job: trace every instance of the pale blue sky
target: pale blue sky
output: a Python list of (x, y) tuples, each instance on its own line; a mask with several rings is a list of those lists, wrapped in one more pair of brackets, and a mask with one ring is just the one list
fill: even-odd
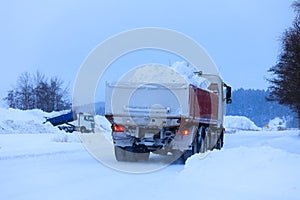
[[(23, 72), (28, 71), (34, 73), (37, 69), (49, 76), (55, 75), (70, 83), (71, 88), (80, 66), (91, 50), (107, 38), (120, 32), (135, 28), (148, 27), (159, 27), (173, 29), (187, 35), (195, 40), (204, 47), (218, 66), (225, 81), (235, 88), (245, 88), (266, 89), (268, 85), (264, 79), (267, 74), (267, 70), (276, 62), (280, 47), (279, 39), (283, 31), (291, 25), (294, 15), (291, 5), (293, 0), (199, 0), (187, 1), (177, 0), (163, 1), (147, 0), (119, 1), (115, 0), (105, 1), (76, 1), (72, 0), (62, 1), (58, 0), (46, 1), (21, 1), (11, 0), (0, 3), (0, 21), (1, 29), (0, 36), (1, 51), (0, 49), (1, 64), (0, 95), (1, 99), (6, 95), (6, 91), (15, 83), (18, 76)], [(111, 68), (112, 72), (121, 72), (119, 67), (154, 62), (165, 64), (176, 61), (176, 57), (163, 53), (157, 53), (146, 52), (146, 59), (139, 55), (122, 59)]]

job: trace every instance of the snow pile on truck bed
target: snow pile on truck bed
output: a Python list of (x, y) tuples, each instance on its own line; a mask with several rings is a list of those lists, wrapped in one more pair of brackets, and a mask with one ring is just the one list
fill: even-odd
[(183, 76), (186, 81), (191, 84), (198, 87), (199, 88), (207, 89), (208, 88), (210, 84), (208, 80), (198, 75), (194, 72), (199, 72), (199, 69), (191, 65), (184, 61), (180, 61), (182, 62), (176, 62), (170, 67), (174, 70)]
[(181, 62), (175, 62), (172, 66), (168, 67), (157, 64), (148, 64), (137, 68), (125, 75), (121, 81), (121, 82), (125, 82), (148, 83), (186, 83), (191, 84), (198, 87), (198, 88), (207, 89), (210, 84), (208, 80), (196, 74), (195, 72), (199, 72), (199, 69), (196, 68), (183, 61)]
[(233, 132), (237, 130), (245, 130), (258, 131), (262, 129), (257, 126), (256, 126), (254, 122), (251, 121), (251, 120), (244, 116), (225, 116), (224, 121), (224, 127), (226, 128), (226, 132)]

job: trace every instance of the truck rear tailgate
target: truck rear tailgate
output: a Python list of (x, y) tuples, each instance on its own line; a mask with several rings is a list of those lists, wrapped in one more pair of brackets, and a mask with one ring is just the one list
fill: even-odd
[(180, 117), (183, 115), (189, 115), (189, 85), (185, 84), (141, 84), (123, 83), (115, 84), (107, 83), (106, 88), (106, 92), (105, 111), (106, 115), (120, 116), (125, 117), (129, 117), (133, 119), (141, 118), (145, 119), (150, 118), (167, 118)]

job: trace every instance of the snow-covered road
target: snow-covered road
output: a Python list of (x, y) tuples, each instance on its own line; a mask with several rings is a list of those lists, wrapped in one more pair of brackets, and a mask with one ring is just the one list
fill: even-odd
[[(145, 163), (118, 163), (128, 166), (132, 169), (143, 166), (163, 168), (154, 172), (137, 174), (121, 172), (108, 167), (92, 157), (80, 142), (58, 142), (56, 134), (0, 134), (0, 199), (128, 199), (255, 199), (299, 199), (300, 193), (300, 142), (299, 131), (263, 132), (242, 132), (226, 135), (224, 149), (220, 151), (214, 151), (202, 160), (200, 155), (196, 155), (189, 159), (186, 165), (172, 165), (164, 167), (164, 158), (152, 155), (149, 161)], [(102, 149), (102, 155), (108, 164), (119, 165), (114, 159), (112, 149)]]

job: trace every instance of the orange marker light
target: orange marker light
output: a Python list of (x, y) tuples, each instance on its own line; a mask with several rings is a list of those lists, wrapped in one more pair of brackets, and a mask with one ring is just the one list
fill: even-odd
[(183, 130), (182, 134), (185, 135), (189, 135), (189, 130)]
[(116, 132), (124, 132), (124, 126), (120, 126), (116, 124), (114, 124), (113, 127), (113, 131)]

